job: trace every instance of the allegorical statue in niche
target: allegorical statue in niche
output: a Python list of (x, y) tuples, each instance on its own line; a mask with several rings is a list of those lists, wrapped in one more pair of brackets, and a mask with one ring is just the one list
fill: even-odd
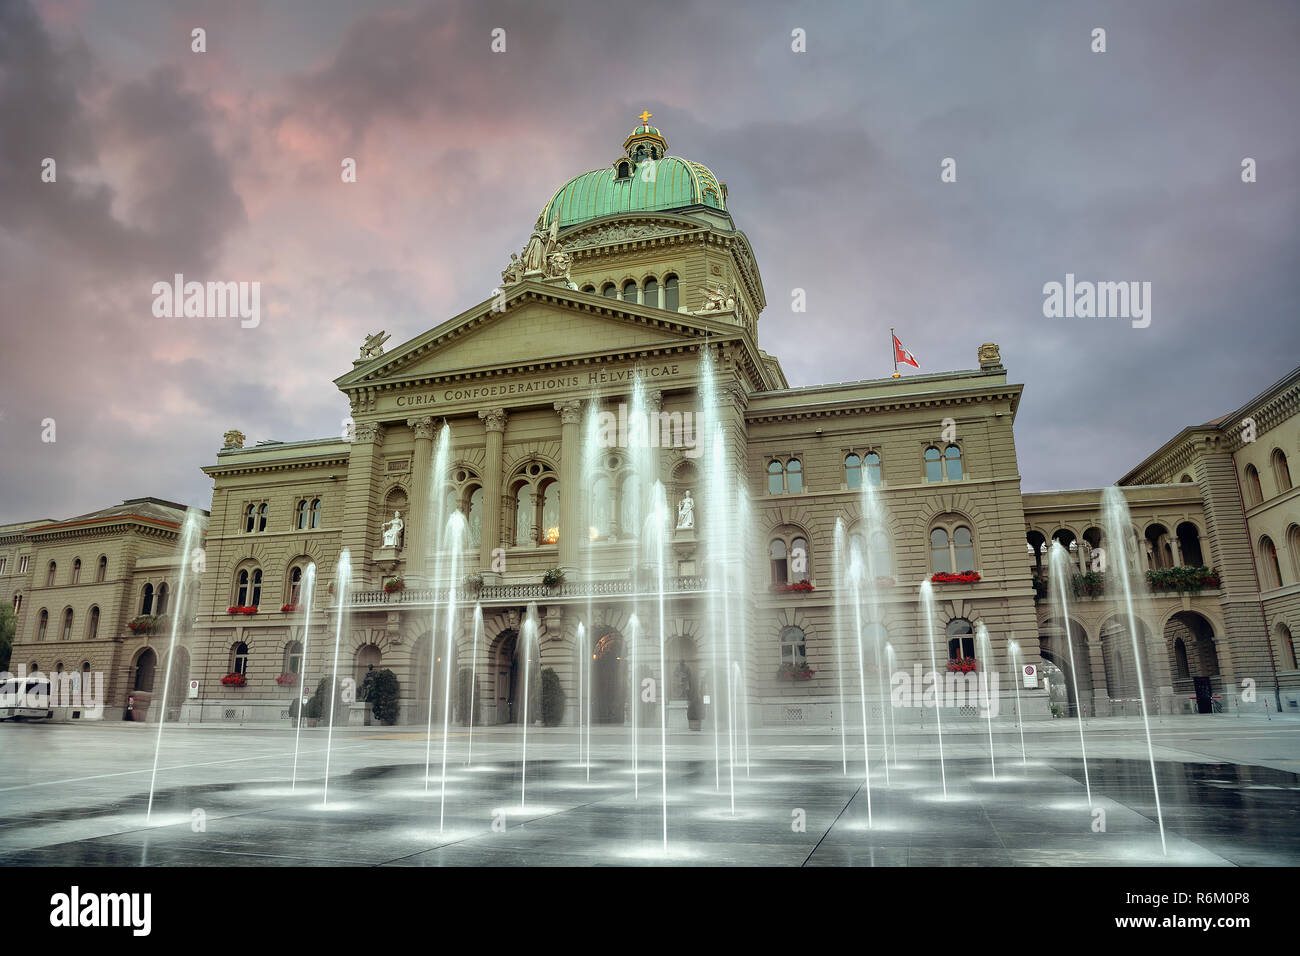
[(691, 492), (688, 488), (679, 503), (677, 510), (678, 515), (676, 529), (694, 529), (694, 503)]
[(395, 511), (392, 519), (381, 526), (383, 537), (383, 547), (388, 548), (396, 548), (401, 546), (402, 534), (404, 524), (399, 511)]

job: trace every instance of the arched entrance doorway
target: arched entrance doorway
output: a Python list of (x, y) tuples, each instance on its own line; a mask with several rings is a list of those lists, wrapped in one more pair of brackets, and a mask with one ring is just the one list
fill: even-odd
[(135, 721), (144, 721), (148, 719), (151, 700), (156, 680), (157, 656), (152, 648), (146, 647), (139, 652), (132, 667), (132, 678), (124, 706), (127, 708), (127, 719)]
[(1179, 611), (1172, 615), (1165, 624), (1163, 638), (1171, 663), (1174, 688), (1180, 696), (1196, 695), (1198, 712), (1208, 713), (1213, 711), (1216, 692), (1221, 691), (1223, 683), (1219, 680), (1220, 668), (1213, 627), (1205, 617), (1193, 611)]
[[(1049, 618), (1039, 628), (1039, 647), (1041, 659), (1050, 662), (1062, 672), (1069, 716), (1078, 716), (1082, 707), (1083, 716), (1093, 716), (1093, 681), (1088, 636), (1083, 627), (1075, 619), (1070, 619), (1068, 637), (1064, 620), (1060, 618)], [(1075, 696), (1076, 681), (1078, 686), (1078, 700)], [(1071, 648), (1075, 666), (1071, 667)]]
[(618, 631), (610, 629), (596, 639), (593, 645), (592, 676), (593, 701), (592, 710), (594, 721), (603, 724), (623, 724), (626, 716), (628, 671), (626, 642)]

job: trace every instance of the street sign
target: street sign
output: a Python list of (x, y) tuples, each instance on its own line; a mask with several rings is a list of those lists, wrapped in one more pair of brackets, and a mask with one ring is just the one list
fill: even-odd
[(1036, 665), (1032, 664), (1025, 664), (1023, 668), (1023, 686), (1027, 688), (1037, 688), (1038, 679)]
[(194, 699), (198, 698), (200, 684), (198, 680), (191, 680), (189, 683), (188, 692), (188, 696), (190, 699)]

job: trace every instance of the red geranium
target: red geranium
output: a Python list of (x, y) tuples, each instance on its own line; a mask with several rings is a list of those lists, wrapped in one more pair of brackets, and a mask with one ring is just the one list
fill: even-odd
[(774, 590), (778, 592), (802, 592), (804, 593), (814, 591), (815, 589), (811, 582), (807, 580), (803, 580), (793, 584), (781, 585), (774, 585)]
[(222, 685), (241, 687), (246, 685), (246, 677), (243, 673), (232, 672), (221, 678)]
[(975, 658), (966, 658), (962, 657), (949, 661), (947, 669), (950, 672), (966, 674), (976, 670), (977, 664)]
[(980, 573), (973, 571), (964, 571), (959, 573), (941, 572), (935, 573), (930, 579), (932, 583), (975, 583), (981, 580)]

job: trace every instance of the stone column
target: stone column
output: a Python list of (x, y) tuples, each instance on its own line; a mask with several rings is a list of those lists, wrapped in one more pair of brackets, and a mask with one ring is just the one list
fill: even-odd
[(478, 413), (485, 426), (485, 461), (483, 469), (483, 512), (481, 525), (480, 569), (484, 571), (492, 570), (492, 551), (501, 546), (502, 492), (502, 462), (504, 435), (508, 415), (504, 408), (482, 409)]
[(414, 451), (412, 465), (411, 493), (409, 500), (409, 517), (404, 530), (405, 536), (404, 552), (406, 575), (412, 579), (409, 583), (421, 587), (425, 585), (426, 567), (426, 556), (429, 548), (428, 531), (429, 498), (431, 483), (432, 452), (434, 423), (432, 416), (424, 416), (406, 420), (414, 435)]
[[(341, 519), (342, 545), (350, 551), (354, 578), (354, 589), (364, 589), (369, 582), (371, 549), (378, 543), (378, 525), (392, 517), (379, 511), (377, 497), (380, 489), (379, 454), (385, 438), (384, 426), (377, 422), (360, 422), (355, 425), (353, 443), (350, 453)], [(325, 585), (333, 576), (334, 568), (317, 567), (318, 599), (323, 595)]]
[(576, 399), (565, 402), (555, 402), (554, 407), (561, 419), (560, 510), (559, 566), (571, 573), (578, 567), (579, 542), (583, 533), (580, 490), (581, 434), (580, 427), (582, 402)]

